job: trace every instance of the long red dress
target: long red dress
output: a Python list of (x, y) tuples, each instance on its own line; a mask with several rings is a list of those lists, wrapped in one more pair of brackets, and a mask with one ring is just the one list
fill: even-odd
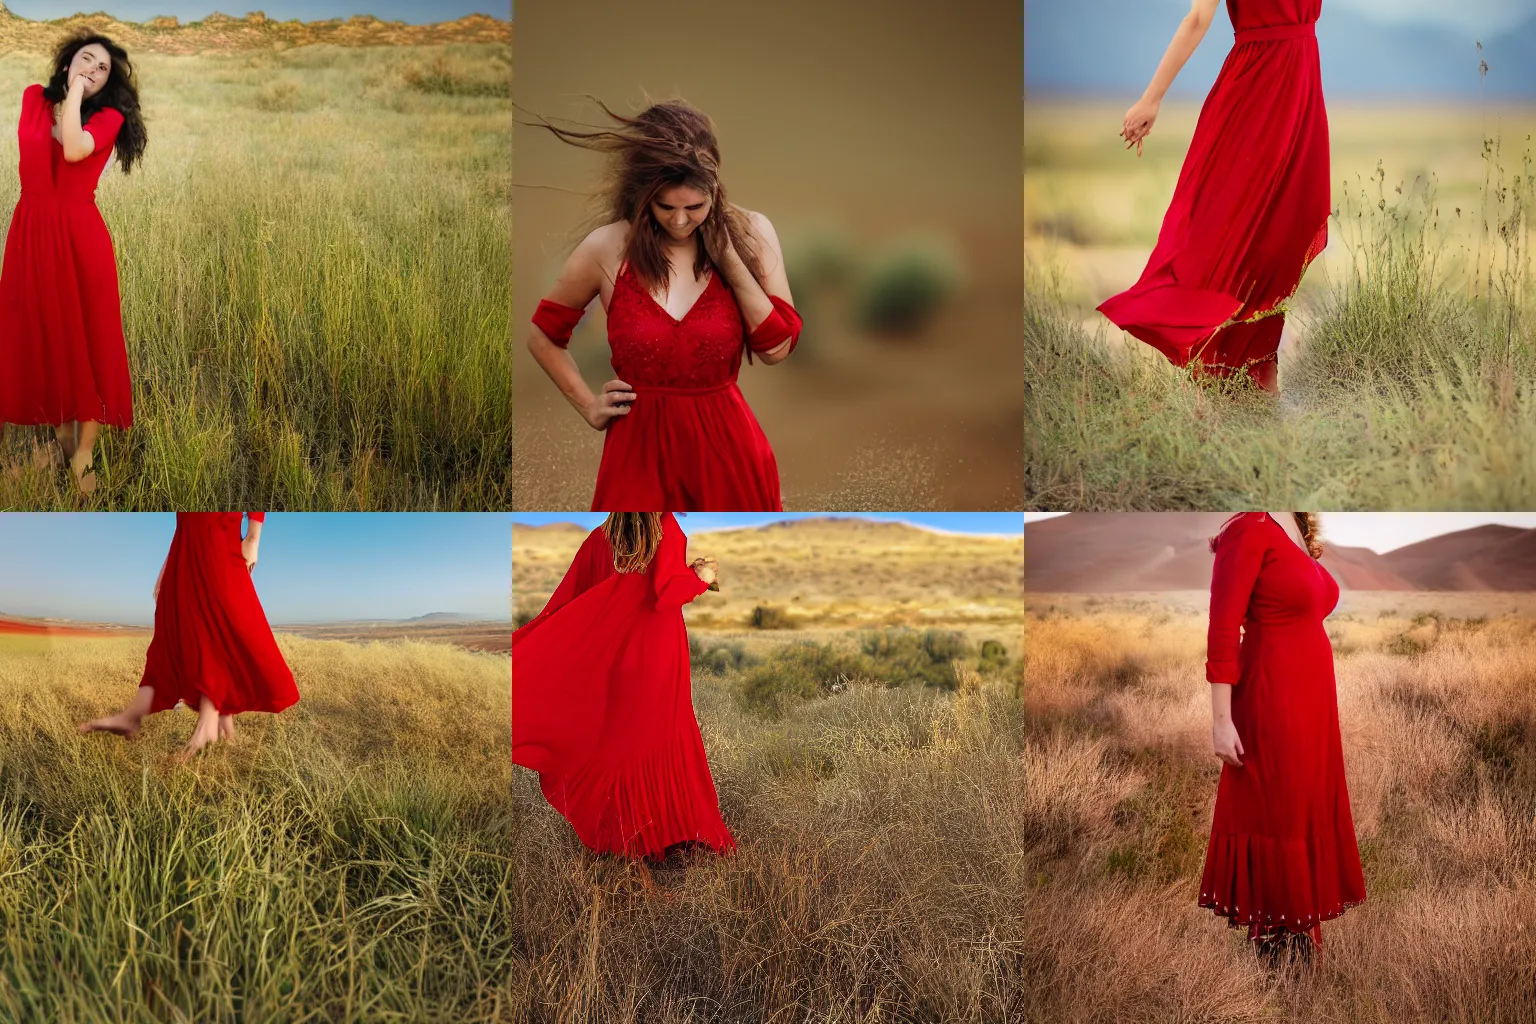
[(19, 127), (21, 193), (10, 223), (0, 275), (0, 422), (57, 425), (73, 420), (96, 421), (122, 429), (132, 426), (132, 395), (121, 315), (118, 277), (112, 241), (95, 200), (95, 190), (124, 119), (120, 112), (109, 107), (96, 111), (83, 126), (95, 141), (92, 155), (74, 164), (65, 161), (62, 144), (52, 137), (53, 111), (39, 84), (24, 91)]
[(692, 702), (689, 649), (681, 607), (708, 588), (686, 563), (686, 538), (671, 513), (664, 516), (662, 544), (645, 572), (615, 572), (612, 549), (600, 528), (588, 535), (569, 570), (539, 616), (513, 633), (512, 735), (514, 763), (539, 772), (541, 790), (551, 805), (569, 820), (580, 840), (593, 851), (656, 858), (674, 843), (699, 842), (725, 854), (736, 844), (723, 821)]
[(1332, 649), (1323, 621), (1336, 605), (1340, 591), (1334, 579), (1265, 512), (1247, 512), (1232, 519), (1215, 541), (1206, 674), (1209, 682), (1232, 684), (1231, 716), (1244, 749), (1241, 768), (1223, 764), (1198, 902), (1256, 936), (1282, 929), (1308, 933), (1321, 944), (1321, 923), (1364, 901), (1366, 895), (1346, 785), (1339, 724)]
[(606, 315), (612, 366), (617, 378), (631, 385), (637, 396), (626, 415), (614, 418), (607, 427), (591, 511), (782, 511), (779, 478), (773, 450), (736, 383), (746, 336), (744, 319), (729, 287), (712, 271), (704, 291), (679, 321), (666, 311), (625, 265), (617, 275)]
[(1283, 302), (1294, 293), (1309, 263), (1326, 247), (1330, 199), (1329, 138), (1315, 31), (1322, 0), (1227, 0), (1236, 39), (1204, 105), (1156, 245), (1138, 283), (1097, 307), (1113, 322), (1182, 367), (1195, 359), (1198, 372), (1221, 377), (1244, 365), (1262, 387), (1277, 388), (1277, 353), (1284, 322)]
[[(223, 715), (252, 711), (279, 712), (299, 700), (294, 679), (276, 643), (241, 552), (241, 512), (177, 513), (176, 529), (165, 565), (156, 606), (153, 635), (140, 685), (155, 687), (150, 713), (173, 708), (179, 700), (196, 711), (205, 693)], [(264, 521), (263, 512), (250, 512), (251, 521)]]

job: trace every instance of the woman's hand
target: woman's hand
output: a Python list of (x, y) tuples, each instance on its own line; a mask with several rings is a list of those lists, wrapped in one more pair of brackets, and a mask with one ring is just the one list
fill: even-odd
[(258, 560), (259, 537), (248, 536), (242, 540), (241, 549), (249, 573), (253, 570)]
[(700, 233), (707, 253), (717, 266), (724, 270), (731, 270), (741, 261), (733, 245), (727, 225), (724, 211), (716, 204), (700, 226)]
[(690, 566), (701, 581), (707, 584), (714, 584), (717, 580), (717, 563), (715, 559), (707, 558), (698, 558), (693, 561)]
[(1218, 718), (1213, 721), (1213, 750), (1217, 757), (1225, 764), (1238, 768), (1243, 767), (1241, 757), (1244, 753), (1244, 749), (1234, 724), (1230, 718)]
[(592, 402), (581, 409), (582, 416), (592, 428), (599, 430), (605, 430), (613, 420), (628, 413), (637, 396), (629, 385), (621, 380), (615, 379), (605, 383), (601, 392), (594, 396)]
[(1128, 110), (1124, 120), (1121, 136), (1127, 143), (1127, 148), (1135, 146), (1138, 157), (1141, 155), (1143, 140), (1150, 132), (1159, 112), (1161, 102), (1144, 97)]
[(86, 77), (82, 74), (77, 73), (70, 78), (68, 83), (66, 95), (66, 99), (83, 99), (86, 85)]

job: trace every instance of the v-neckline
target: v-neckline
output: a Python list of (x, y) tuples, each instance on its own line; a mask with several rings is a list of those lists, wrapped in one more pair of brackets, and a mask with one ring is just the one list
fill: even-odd
[(1289, 532), (1272, 514), (1266, 511), (1264, 514), (1287, 538), (1291, 545), (1311, 559), (1311, 553), (1296, 542)]
[(714, 283), (715, 279), (715, 272), (711, 270), (704, 289), (700, 293), (690, 305), (681, 318), (674, 317), (634, 276), (632, 269), (626, 264), (624, 272), (629, 274), (633, 283), (653, 305), (672, 321), (674, 325), (681, 326), (700, 304)]

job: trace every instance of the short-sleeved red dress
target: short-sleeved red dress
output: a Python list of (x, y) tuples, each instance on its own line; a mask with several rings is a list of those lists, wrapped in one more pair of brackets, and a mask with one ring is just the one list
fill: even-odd
[(671, 513), (663, 515), (663, 536), (657, 553), (644, 572), (616, 572), (611, 547), (600, 527), (588, 535), (564, 578), (539, 616), (513, 633), (512, 752), (514, 763), (538, 772), (543, 796), (571, 823), (579, 839), (593, 851), (656, 858), (674, 844), (696, 842), (725, 854), (736, 844), (722, 818), (692, 702), (689, 647), (681, 607), (708, 589), (686, 562), (686, 538)]
[[(154, 618), (154, 632), (140, 686), (154, 687), (151, 713), (173, 708), (179, 700), (196, 711), (205, 693), (222, 715), (254, 711), (279, 712), (299, 700), (295, 681), (275, 641), (241, 551), (241, 513), (235, 512), (176, 513), (176, 529), (164, 567)], [(250, 512), (251, 521), (264, 521), (264, 512)]]
[(61, 143), (52, 137), (53, 111), (39, 84), (24, 91), (19, 126), (21, 194), (10, 223), (0, 275), (0, 422), (57, 425), (73, 420), (95, 421), (123, 429), (132, 426), (132, 394), (121, 315), (118, 277), (112, 240), (95, 201), (95, 191), (123, 122), (122, 113), (108, 106), (97, 111), (82, 126), (95, 140), (92, 155), (76, 163), (65, 162)]
[(606, 315), (613, 373), (631, 386), (637, 397), (626, 415), (614, 418), (607, 427), (591, 509), (595, 511), (782, 511), (775, 453), (737, 385), (746, 332), (741, 311), (730, 288), (712, 271), (702, 294), (680, 320), (667, 313), (626, 265), (617, 274)]
[(1215, 541), (1206, 671), (1208, 682), (1232, 684), (1231, 716), (1244, 749), (1241, 768), (1223, 764), (1198, 902), (1256, 936), (1277, 931), (1306, 932), (1321, 944), (1321, 923), (1364, 901), (1366, 894), (1345, 779), (1332, 648), (1323, 622), (1340, 597), (1337, 582), (1265, 512), (1247, 512), (1232, 518)]
[(1330, 209), (1329, 134), (1315, 30), (1323, 0), (1227, 0), (1235, 42), (1205, 102), (1154, 249), (1137, 284), (1097, 307), (1113, 322), (1181, 366), (1192, 363), (1204, 374), (1222, 377), (1243, 366), (1265, 389), (1277, 389), (1277, 354), (1284, 323), (1284, 302), (1293, 294), (1310, 262), (1326, 247)]

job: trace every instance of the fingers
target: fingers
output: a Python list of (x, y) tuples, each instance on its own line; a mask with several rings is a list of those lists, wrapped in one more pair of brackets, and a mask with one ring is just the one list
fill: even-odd
[(1240, 736), (1234, 734), (1234, 745), (1236, 753), (1239, 757), (1245, 754), (1246, 752), (1241, 741)]

